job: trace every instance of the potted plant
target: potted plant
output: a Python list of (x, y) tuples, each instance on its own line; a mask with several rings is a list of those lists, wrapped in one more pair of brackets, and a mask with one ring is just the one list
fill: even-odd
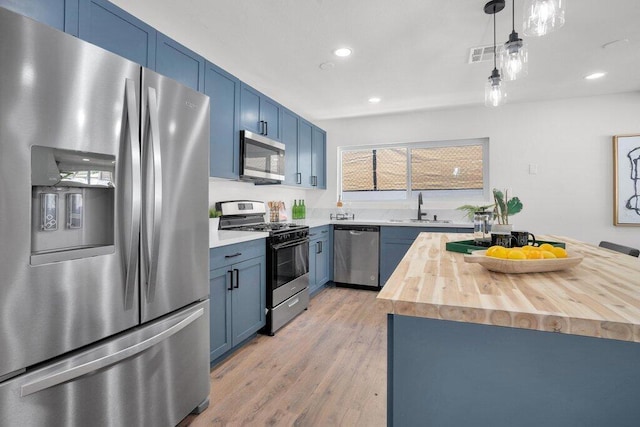
[(221, 211), (216, 210), (216, 209), (212, 207), (210, 208), (209, 209), (209, 226), (210, 230), (215, 230), (219, 229), (219, 224), (220, 216), (222, 215)]
[(509, 199), (508, 190), (503, 191), (493, 188), (494, 206), (494, 213), (497, 223), (493, 226), (492, 230), (496, 232), (498, 228), (504, 231), (510, 231), (513, 225), (509, 223), (509, 216), (519, 213), (522, 209), (523, 205), (519, 198), (515, 196), (510, 198)]

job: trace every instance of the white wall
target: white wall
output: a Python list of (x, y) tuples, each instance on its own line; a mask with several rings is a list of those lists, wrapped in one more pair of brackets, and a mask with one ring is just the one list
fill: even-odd
[[(510, 220), (520, 229), (527, 229), (534, 233), (564, 235), (596, 244), (601, 240), (608, 240), (640, 248), (640, 227), (613, 227), (613, 172), (612, 135), (640, 133), (640, 93), (628, 93), (618, 95), (508, 105), (495, 109), (475, 107), (438, 111), (422, 111), (403, 114), (325, 121), (315, 123), (327, 131), (328, 191), (308, 191), (309, 204), (317, 208), (335, 209), (337, 173), (337, 148), (341, 146), (486, 137), (490, 137), (490, 187), (508, 188), (523, 201), (524, 209)], [(398, 208), (414, 208), (412, 203), (352, 203), (357, 209)], [(455, 203), (427, 201), (426, 209), (450, 209), (472, 200), (461, 200)], [(536, 164), (539, 172), (535, 175), (529, 174), (529, 164)]]

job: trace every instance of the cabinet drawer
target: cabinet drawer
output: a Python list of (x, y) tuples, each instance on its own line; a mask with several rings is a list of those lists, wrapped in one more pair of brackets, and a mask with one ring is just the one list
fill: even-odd
[(266, 244), (265, 239), (257, 239), (252, 241), (234, 244), (210, 249), (210, 270), (211, 270), (236, 263), (253, 258), (266, 255)]
[(313, 241), (318, 240), (324, 238), (328, 238), (331, 232), (331, 226), (329, 225), (325, 225), (327, 226), (322, 226), (310, 228), (309, 233), (309, 237), (310, 241)]

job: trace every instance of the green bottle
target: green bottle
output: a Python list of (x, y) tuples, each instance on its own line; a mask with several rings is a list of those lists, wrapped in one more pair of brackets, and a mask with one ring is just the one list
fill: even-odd
[(300, 218), (303, 219), (307, 218), (306, 217), (306, 207), (304, 203), (304, 200), (301, 200), (301, 214)]
[(294, 203), (292, 209), (292, 219), (299, 219), (299, 208), (297, 204), (297, 202), (294, 198)]

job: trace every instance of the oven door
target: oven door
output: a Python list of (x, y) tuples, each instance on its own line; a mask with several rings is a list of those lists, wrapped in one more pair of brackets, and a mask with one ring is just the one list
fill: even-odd
[(307, 274), (309, 270), (309, 239), (304, 239), (291, 242), (276, 244), (271, 247), (272, 254), (271, 277), (272, 291), (273, 291)]

